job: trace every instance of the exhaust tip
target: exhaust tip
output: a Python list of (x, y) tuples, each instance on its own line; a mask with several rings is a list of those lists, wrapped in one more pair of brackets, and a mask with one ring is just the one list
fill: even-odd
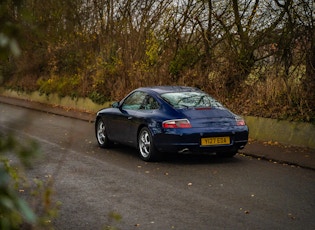
[(187, 148), (185, 148), (183, 149), (178, 151), (178, 153), (187, 153), (191, 151)]

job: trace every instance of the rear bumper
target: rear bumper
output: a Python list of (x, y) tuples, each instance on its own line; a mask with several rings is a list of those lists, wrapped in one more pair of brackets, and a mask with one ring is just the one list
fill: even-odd
[[(189, 133), (163, 133), (154, 135), (154, 140), (155, 146), (159, 151), (164, 152), (190, 153), (205, 153), (236, 152), (240, 149), (244, 148), (248, 141), (248, 130), (243, 130), (223, 132), (217, 132), (219, 131), (208, 133)], [(201, 139), (207, 137), (225, 137), (230, 136), (230, 144), (218, 145), (209, 145), (205, 146), (201, 144)]]

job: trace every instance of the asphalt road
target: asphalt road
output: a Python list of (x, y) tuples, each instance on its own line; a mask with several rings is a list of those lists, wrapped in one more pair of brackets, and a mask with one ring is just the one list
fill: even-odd
[[(29, 178), (39, 178), (52, 177), (54, 182), (55, 199), (62, 203), (58, 219), (54, 222), (56, 229), (103, 229), (107, 224), (122, 229), (315, 229), (315, 171), (287, 165), (274, 163), (240, 155), (232, 159), (221, 159), (208, 156), (191, 156), (173, 155), (158, 163), (145, 163), (138, 158), (136, 150), (121, 146), (106, 150), (98, 148), (94, 135), (94, 124), (80, 120), (59, 116), (0, 103), (0, 130), (4, 132), (15, 131), (20, 140), (29, 139), (35, 139), (41, 146), (42, 158), (34, 160), (34, 167), (28, 173)], [(109, 221), (108, 216), (112, 211), (118, 213), (123, 217), (120, 222)]]

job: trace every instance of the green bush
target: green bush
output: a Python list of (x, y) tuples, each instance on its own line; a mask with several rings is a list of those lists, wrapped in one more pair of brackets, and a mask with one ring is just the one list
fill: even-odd
[(199, 51), (194, 47), (189, 47), (189, 46), (184, 48), (179, 50), (179, 51), (173, 60), (173, 61), (170, 62), (169, 69), (170, 74), (177, 76), (178, 75), (187, 67), (192, 67), (196, 64), (199, 59)]
[[(0, 229), (7, 230), (20, 229), (24, 226), (38, 226), (47, 227), (51, 226), (51, 219), (56, 217), (59, 204), (51, 202), (52, 192), (52, 187), (50, 183), (44, 182), (39, 180), (33, 181), (28, 180), (23, 173), (23, 170), (31, 165), (33, 158), (39, 155), (39, 148), (35, 141), (30, 141), (23, 143), (16, 141), (16, 138), (12, 135), (7, 135), (0, 133)], [(35, 201), (36, 207), (31, 207), (27, 201), (22, 198), (21, 194), (30, 196)], [(16, 158), (18, 159), (13, 166), (11, 159), (12, 158)], [(41, 210), (41, 213), (35, 213), (35, 210)], [(23, 193), (29, 190), (29, 194)], [(31, 187), (35, 187), (33, 191)]]

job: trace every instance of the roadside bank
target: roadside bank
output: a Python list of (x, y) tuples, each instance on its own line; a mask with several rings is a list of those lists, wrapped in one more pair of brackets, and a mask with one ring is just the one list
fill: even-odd
[[(315, 125), (303, 122), (294, 122), (250, 116), (246, 116), (245, 119), (250, 131), (250, 139), (266, 142), (275, 143), (300, 147), (315, 149)], [(15, 98), (39, 103), (41, 104), (37, 106), (39, 110), (41, 106), (46, 106), (59, 107), (63, 108), (67, 111), (75, 110), (79, 114), (85, 114), (89, 116), (89, 120), (93, 121), (93, 116), (99, 109), (110, 106), (111, 102), (104, 103), (103, 105), (94, 104), (89, 98), (80, 98), (62, 97), (62, 98), (55, 94), (46, 95), (42, 95), (38, 92), (29, 93), (23, 93), (0, 89), (0, 95), (9, 98)]]

